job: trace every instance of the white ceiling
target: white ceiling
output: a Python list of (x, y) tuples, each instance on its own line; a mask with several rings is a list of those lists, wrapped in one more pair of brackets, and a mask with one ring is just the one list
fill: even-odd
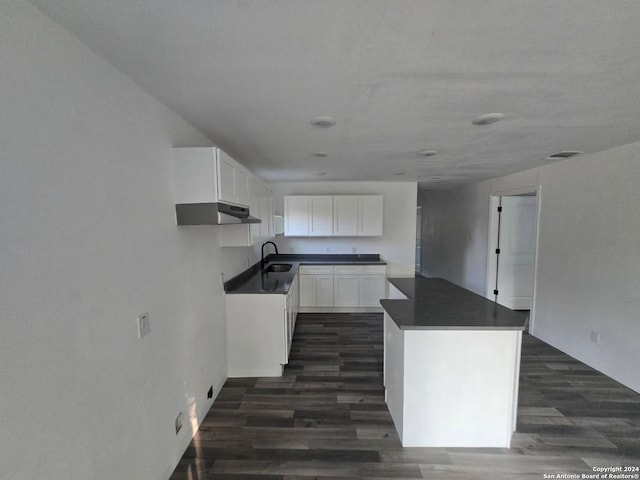
[[(422, 188), (439, 188), (495, 177), (547, 163), (544, 157), (562, 150), (579, 150), (589, 153), (640, 140), (640, 2), (636, 0), (102, 0), (30, 0), (93, 49), (246, 166), (268, 181), (361, 180), (418, 180)], [(506, 115), (500, 123), (483, 126), (471, 125), (473, 117), (497, 111)], [(331, 129), (312, 128), (311, 118), (322, 115), (332, 116), (338, 123)], [(427, 159), (417, 153), (425, 148), (439, 151)], [(326, 152), (325, 158), (313, 157), (312, 152)]]

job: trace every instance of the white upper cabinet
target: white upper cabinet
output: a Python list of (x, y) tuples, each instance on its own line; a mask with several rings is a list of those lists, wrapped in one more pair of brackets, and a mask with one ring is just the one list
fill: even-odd
[(333, 224), (334, 222), (333, 232), (334, 236), (359, 236), (359, 196), (353, 195), (341, 195), (333, 197)]
[(249, 181), (250, 175), (248, 171), (223, 151), (215, 147), (206, 147), (202, 148), (174, 148), (174, 176), (175, 204), (212, 203), (222, 201), (238, 205), (249, 206), (250, 202), (249, 193)]
[(220, 246), (252, 246), (273, 236), (273, 195), (270, 188), (224, 152), (216, 147), (174, 148), (174, 188), (176, 204), (191, 204), (224, 202), (242, 206), (248, 206), (250, 214), (262, 220), (262, 224), (248, 224), (226, 225), (219, 230)]
[(220, 150), (219, 157), (219, 174), (218, 179), (219, 199), (228, 202), (237, 203), (236, 176), (236, 171), (235, 162), (224, 152)]
[(285, 236), (338, 236), (342, 237), (365, 236), (383, 236), (383, 195), (332, 195), (309, 196), (285, 196)]
[[(255, 178), (249, 178), (249, 206), (251, 215), (262, 220), (263, 214), (261, 211), (260, 200), (260, 184)], [(262, 236), (261, 233), (262, 223), (258, 223), (249, 225), (251, 240), (251, 244), (256, 244), (260, 241)]]
[(268, 229), (268, 238), (272, 238), (275, 237), (274, 214), (274, 198), (272, 189), (268, 187), (267, 193), (268, 197), (267, 202), (268, 211), (267, 212), (268, 217), (266, 218)]
[(285, 206), (285, 225), (284, 232), (285, 236), (333, 236), (333, 197), (325, 195), (315, 196), (302, 196), (286, 196), (284, 200)]
[(219, 199), (225, 202), (241, 205), (248, 206), (250, 201), (249, 194), (249, 172), (245, 169), (228, 155), (220, 149), (218, 168), (219, 173), (218, 177)]
[(237, 198), (237, 202), (240, 204), (251, 206), (251, 201), (249, 191), (249, 172), (240, 167), (236, 167), (235, 176), (236, 192)]
[(360, 195), (358, 198), (358, 209), (359, 215), (358, 236), (383, 236), (383, 195)]
[(309, 236), (333, 236), (333, 196), (309, 196), (309, 211), (308, 215), (309, 227)]
[(285, 236), (309, 236), (309, 196), (286, 196), (284, 200), (285, 222), (284, 232)]
[(274, 236), (273, 231), (273, 195), (271, 189), (264, 185), (260, 185), (259, 196), (260, 194), (260, 218), (262, 221), (260, 228), (261, 237), (264, 239), (272, 238)]
[(218, 201), (218, 170), (219, 148), (174, 148), (174, 155), (173, 171), (175, 204), (205, 203), (214, 203)]

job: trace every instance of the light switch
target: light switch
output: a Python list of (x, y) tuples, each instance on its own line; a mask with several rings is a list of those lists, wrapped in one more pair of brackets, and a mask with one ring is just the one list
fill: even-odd
[(144, 336), (150, 333), (150, 329), (149, 314), (146, 312), (137, 317), (138, 327), (138, 338), (140, 339)]

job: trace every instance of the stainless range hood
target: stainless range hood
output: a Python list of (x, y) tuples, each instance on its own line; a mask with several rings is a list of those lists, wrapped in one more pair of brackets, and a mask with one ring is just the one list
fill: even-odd
[(213, 225), (242, 224), (261, 223), (260, 219), (250, 216), (249, 208), (218, 202), (215, 203), (176, 204), (177, 225)]

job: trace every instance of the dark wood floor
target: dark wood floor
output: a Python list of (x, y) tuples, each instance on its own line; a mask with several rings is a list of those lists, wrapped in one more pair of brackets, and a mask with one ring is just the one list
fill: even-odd
[(523, 343), (517, 430), (510, 449), (432, 448), (402, 448), (385, 405), (382, 383), (382, 316), (378, 314), (327, 315), (323, 314), (300, 314), (294, 336), (290, 361), (282, 378), (228, 379), (170, 480), (235, 479), (413, 479), (542, 479), (544, 474), (592, 474), (594, 467), (621, 466), (640, 466), (640, 395), (531, 336), (525, 334)]

